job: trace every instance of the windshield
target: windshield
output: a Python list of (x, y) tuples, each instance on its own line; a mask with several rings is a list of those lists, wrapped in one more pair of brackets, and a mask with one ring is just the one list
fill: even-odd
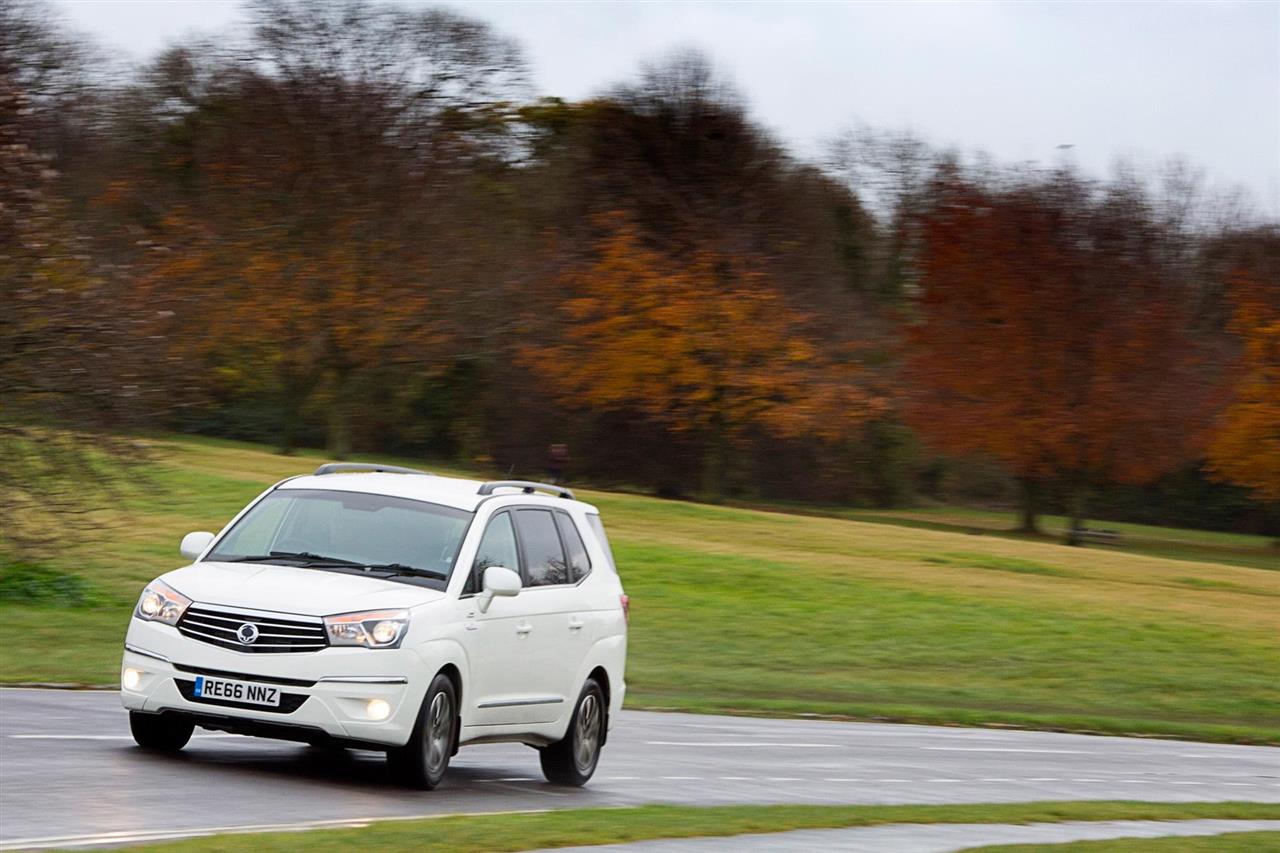
[(421, 584), (443, 589), (472, 516), (469, 512), (415, 500), (355, 492), (279, 488), (254, 505), (205, 559), (209, 561), (274, 563), (407, 579), (421, 579)]

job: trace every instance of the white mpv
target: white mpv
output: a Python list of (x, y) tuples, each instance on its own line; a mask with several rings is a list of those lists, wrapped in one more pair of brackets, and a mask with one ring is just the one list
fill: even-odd
[(519, 481), (477, 482), (387, 466), (336, 463), (274, 485), (246, 507), (218, 534), (195, 532), (184, 537), (180, 552), (194, 563), (161, 576), (144, 589), (129, 625), (122, 664), (122, 697), (138, 745), (167, 752), (185, 747), (194, 727), (387, 752), (389, 768), (408, 784), (429, 789), (438, 785), (460, 743), (516, 741), (539, 749), (544, 775), (555, 784), (582, 785), (590, 778), (624, 697), (627, 604), (598, 511), (559, 486)]

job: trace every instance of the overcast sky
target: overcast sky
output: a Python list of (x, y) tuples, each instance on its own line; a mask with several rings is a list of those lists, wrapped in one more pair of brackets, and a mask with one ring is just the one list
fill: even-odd
[[(1280, 216), (1280, 2), (1084, 3), (610, 3), (456, 2), (443, 4), (485, 20), (525, 46), (540, 93), (578, 99), (633, 75), (640, 63), (675, 47), (701, 47), (746, 97), (756, 118), (807, 157), (820, 152), (822, 140), (854, 123), (915, 131), (936, 143), (989, 152), (1002, 159), (1057, 162), (1059, 145), (1074, 145), (1069, 154), (1088, 170), (1103, 174), (1118, 157), (1151, 165), (1178, 155), (1204, 169), (1214, 185), (1247, 187), (1261, 211)], [(142, 60), (173, 39), (230, 26), (243, 17), (236, 0), (55, 0), (72, 25), (132, 59)]]

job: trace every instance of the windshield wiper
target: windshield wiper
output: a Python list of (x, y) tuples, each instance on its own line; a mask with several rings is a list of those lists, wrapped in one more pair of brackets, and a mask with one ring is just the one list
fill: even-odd
[(226, 562), (263, 562), (269, 560), (281, 560), (300, 561), (306, 564), (324, 564), (346, 566), (363, 566), (361, 562), (307, 552), (272, 551), (265, 555), (255, 555), (233, 558)]
[(447, 581), (447, 575), (434, 570), (397, 563), (388, 563), (386, 564), (367, 564), (362, 567), (370, 571), (384, 571), (396, 575), (407, 575), (424, 576)]

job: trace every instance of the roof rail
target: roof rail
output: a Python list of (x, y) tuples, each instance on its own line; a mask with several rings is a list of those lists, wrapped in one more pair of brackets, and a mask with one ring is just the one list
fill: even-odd
[(430, 472), (404, 467), (371, 463), (353, 463), (335, 462), (321, 465), (315, 470), (314, 475), (323, 475), (348, 472), (380, 472), (434, 476)]
[(548, 492), (557, 497), (573, 500), (577, 499), (570, 489), (557, 485), (530, 481), (516, 480), (485, 481), (479, 488), (478, 495), (492, 495), (497, 488), (517, 488), (526, 494), (531, 494), (537, 491)]

